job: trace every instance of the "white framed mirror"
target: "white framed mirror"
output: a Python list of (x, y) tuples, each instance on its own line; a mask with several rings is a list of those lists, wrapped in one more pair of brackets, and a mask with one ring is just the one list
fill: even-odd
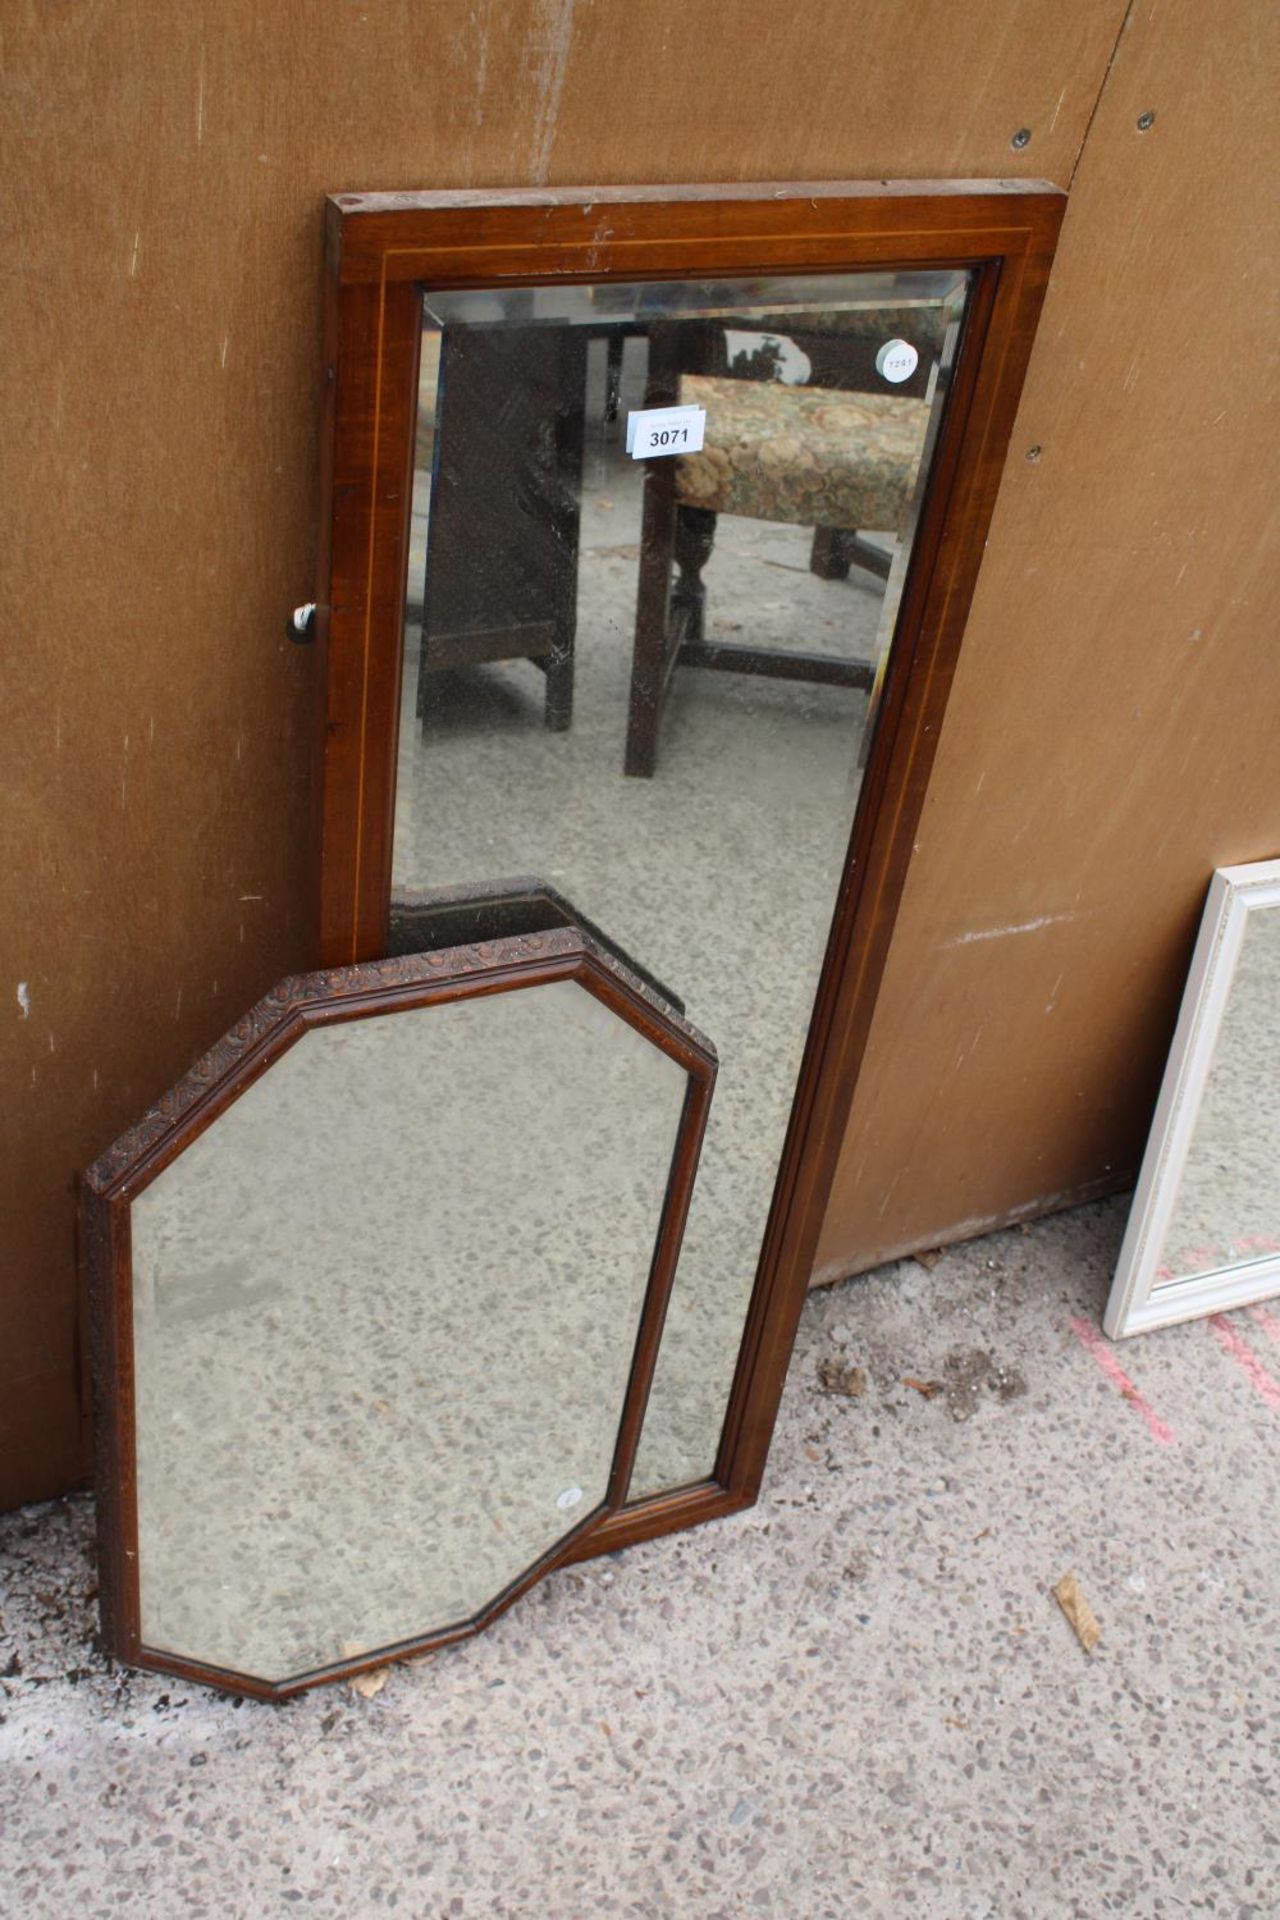
[(1104, 1328), (1114, 1339), (1257, 1302), (1280, 1292), (1280, 859), (1219, 869), (1213, 878), (1106, 1315)]

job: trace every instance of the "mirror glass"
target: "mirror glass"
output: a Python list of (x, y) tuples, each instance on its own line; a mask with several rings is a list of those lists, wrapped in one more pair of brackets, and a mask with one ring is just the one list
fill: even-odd
[(851, 830), (870, 732), (968, 292), (963, 272), (936, 271), (424, 293), (393, 878), (392, 951), (418, 948), (433, 899), (477, 887), (542, 887), (609, 932), (717, 1046), (720, 1074), (632, 1489), (639, 1496), (706, 1478), (712, 1471)]
[(687, 1086), (686, 1070), (575, 981), (557, 981), (310, 1029), (138, 1195), (131, 1208), (141, 1640), (147, 1646), (268, 1680), (282, 1680), (466, 1621), (513, 1583), (604, 1500)]
[(1280, 1082), (1280, 907), (1250, 910), (1245, 920), (1242, 942), (1155, 1276), (1156, 1289), (1224, 1268), (1274, 1258), (1280, 1251), (1280, 1166), (1275, 1105)]

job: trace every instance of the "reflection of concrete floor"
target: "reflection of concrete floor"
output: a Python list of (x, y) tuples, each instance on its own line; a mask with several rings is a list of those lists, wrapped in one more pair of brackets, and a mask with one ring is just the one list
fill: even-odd
[[(748, 1514), (555, 1575), (476, 1641), (395, 1671), (376, 1700), (325, 1688), (281, 1708), (223, 1700), (196, 1686), (108, 1670), (93, 1649), (88, 1501), (0, 1516), (0, 1885), (22, 1920), (109, 1916), (438, 1920), (1070, 1920), (1270, 1917), (1280, 1906), (1274, 1763), (1280, 1735), (1277, 1417), (1202, 1322), (1126, 1344), (1123, 1365), (1178, 1439), (1162, 1448), (1070, 1330), (1072, 1316), (1102, 1310), (1125, 1212), (1109, 1203), (948, 1251), (931, 1273), (910, 1262), (809, 1298), (761, 1505)], [(1074, 1569), (1103, 1629), (1092, 1658), (1079, 1649), (1047, 1589)], [(816, 1362), (839, 1352), (869, 1371), (864, 1397), (839, 1400), (817, 1391)], [(1259, 1363), (1280, 1379), (1280, 1352), (1248, 1313), (1231, 1316)], [(949, 1384), (928, 1400), (905, 1379)]]
[(1161, 1276), (1178, 1278), (1253, 1259), (1273, 1258), (1280, 1249), (1280, 1120), (1276, 1117), (1280, 1077), (1280, 910), (1272, 909), (1251, 915), (1199, 1111), (1174, 1211), (1160, 1256)]
[(282, 1679), (461, 1622), (482, 1610), (604, 1500), (686, 1085), (684, 1071), (575, 982), (558, 982), (309, 1032), (143, 1192), (132, 1207), (142, 1637), (146, 1644), (257, 1678)]
[[(689, 1017), (718, 1047), (721, 1070), (693, 1209), (637, 1468), (637, 1492), (687, 1482), (710, 1473), (857, 794), (857, 761), (866, 697), (850, 690), (687, 671), (676, 676), (651, 782), (622, 776), (636, 584), (641, 468), (618, 453), (622, 422), (608, 434), (597, 419), (587, 427), (575, 710), (571, 731), (553, 736), (542, 727), (542, 675), (524, 661), (436, 679), (434, 709), (423, 731), (416, 722), (416, 632), (410, 631), (400, 760), (395, 882), (415, 889), (528, 874), (547, 879), (686, 1000)], [(857, 570), (848, 582), (823, 582), (808, 572), (809, 530), (724, 518), (707, 575), (709, 633), (745, 642), (874, 658), (882, 584)], [(419, 594), (426, 528), (417, 520), (410, 597)]]

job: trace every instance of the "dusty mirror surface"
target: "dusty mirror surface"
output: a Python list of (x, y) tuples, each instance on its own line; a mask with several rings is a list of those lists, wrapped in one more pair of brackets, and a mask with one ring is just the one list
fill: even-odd
[(392, 938), (400, 952), (422, 942), (407, 902), (516, 878), (554, 888), (682, 1002), (721, 1056), (718, 1086), (633, 1483), (636, 1496), (694, 1482), (712, 1473), (858, 797), (862, 767), (965, 309), (966, 275), (943, 271), (425, 293), (394, 851)]
[(1280, 1251), (1280, 1124), (1276, 1118), (1280, 1092), (1280, 907), (1254, 909), (1246, 917), (1240, 950), (1155, 1275), (1155, 1290), (1229, 1267), (1276, 1258)]
[(559, 980), (309, 1029), (135, 1197), (131, 1212), (140, 1630), (146, 1647), (276, 1682), (461, 1623), (494, 1600), (604, 1501), (689, 1079), (686, 1069), (576, 980)]

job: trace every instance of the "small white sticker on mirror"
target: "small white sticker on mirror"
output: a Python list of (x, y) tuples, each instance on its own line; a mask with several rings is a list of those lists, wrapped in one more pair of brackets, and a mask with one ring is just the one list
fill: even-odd
[(562, 1490), (556, 1497), (556, 1507), (562, 1511), (568, 1511), (580, 1503), (583, 1497), (583, 1491), (578, 1485), (571, 1485)]
[(704, 407), (684, 405), (628, 412), (626, 432), (626, 451), (635, 459), (690, 453), (701, 450), (704, 444), (706, 413)]
[(900, 383), (910, 378), (917, 368), (919, 357), (917, 350), (909, 342), (895, 338), (882, 345), (876, 354), (875, 363), (876, 370), (883, 378), (892, 383)]

